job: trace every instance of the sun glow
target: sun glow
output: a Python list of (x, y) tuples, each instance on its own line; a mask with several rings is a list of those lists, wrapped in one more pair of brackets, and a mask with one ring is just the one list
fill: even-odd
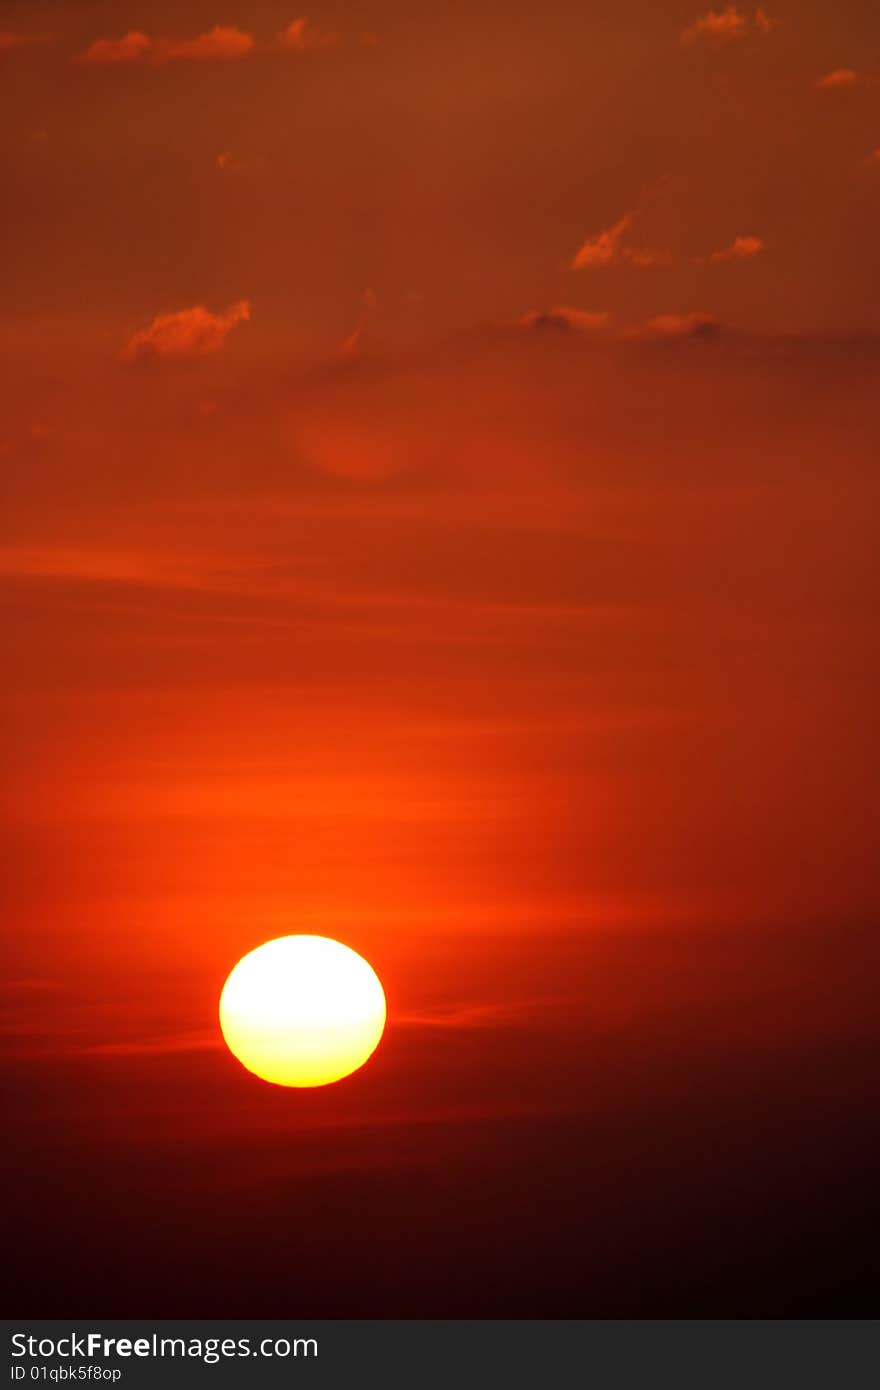
[(220, 1025), (227, 1045), (244, 1067), (266, 1081), (291, 1087), (315, 1087), (334, 1082), (360, 1068), (377, 1047), (384, 1030), (387, 1008), (381, 983), (370, 965), (352, 949), (332, 939), (310, 935), (294, 935), (271, 940), (243, 957), (228, 975), (219, 1002)]

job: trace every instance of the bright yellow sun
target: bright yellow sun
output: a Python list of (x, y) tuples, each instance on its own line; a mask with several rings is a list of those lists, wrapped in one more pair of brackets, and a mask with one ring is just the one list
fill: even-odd
[(270, 941), (246, 954), (230, 972), (221, 994), (219, 1009), (221, 1030), (228, 1047), (245, 1068), (264, 1080), (285, 1086), (314, 1087), (333, 1082), (360, 1068), (378, 1046), (386, 1022), (386, 1004), (382, 986), (371, 966), (359, 954), (335, 940), (315, 935), (292, 935)]

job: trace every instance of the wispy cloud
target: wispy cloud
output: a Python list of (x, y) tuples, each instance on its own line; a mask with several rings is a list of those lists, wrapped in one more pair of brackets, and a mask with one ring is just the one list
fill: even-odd
[(77, 59), (82, 63), (101, 66), (128, 65), (143, 63), (162, 65), (175, 62), (192, 62), (199, 63), (237, 60), (251, 56), (256, 51), (256, 43), (252, 35), (234, 26), (217, 26), (194, 37), (172, 38), (154, 38), (140, 30), (131, 30), (119, 38), (101, 38), (94, 41)]
[(216, 169), (228, 174), (240, 174), (245, 172), (248, 166), (244, 161), (237, 158), (229, 151), (223, 151), (217, 155), (214, 162)]
[(370, 319), (379, 308), (379, 299), (376, 291), (368, 287), (361, 294), (361, 316), (352, 331), (348, 333), (336, 351), (335, 360), (341, 364), (353, 363), (360, 359)]
[[(389, 1017), (389, 1026), (420, 1030), (469, 1031), (511, 1027), (560, 1006), (560, 1001), (546, 998), (505, 1002), (490, 1002), (404, 1011)], [(66, 1046), (81, 1057), (116, 1059), (170, 1055), (222, 1050), (225, 1045), (217, 1029), (195, 1029), (80, 1044), (70, 1040)], [(21, 1025), (13, 1031), (13, 1036), (27, 1038), (39, 1036), (39, 1029)]]
[[(192, 37), (154, 37), (140, 30), (131, 30), (119, 37), (97, 38), (75, 60), (81, 63), (102, 66), (142, 64), (161, 65), (178, 62), (204, 63), (233, 61), (251, 57), (259, 53), (281, 52), (304, 54), (337, 46), (342, 40), (338, 33), (320, 29), (303, 16), (293, 20), (271, 39), (262, 41), (249, 32), (232, 25), (217, 25)], [(0, 52), (6, 37), (10, 45), (28, 40), (12, 35), (0, 35)], [(375, 44), (374, 35), (362, 35), (359, 41), (367, 47)]]
[(365, 320), (361, 319), (351, 332), (345, 337), (336, 352), (336, 359), (341, 363), (348, 363), (353, 362), (360, 358), (362, 345), (364, 338), (366, 326)]
[(608, 312), (592, 312), (566, 306), (559, 306), (551, 309), (531, 311), (514, 320), (510, 321), (504, 326), (533, 331), (552, 330), (592, 335), (606, 329), (612, 320)]
[(250, 318), (250, 303), (242, 299), (220, 314), (214, 314), (202, 305), (157, 316), (148, 327), (135, 333), (129, 340), (122, 354), (124, 361), (133, 362), (161, 358), (201, 357), (215, 353), (223, 347), (232, 329)]
[(836, 91), (850, 89), (858, 85), (861, 80), (859, 73), (851, 68), (839, 68), (831, 71), (818, 78), (815, 84), (817, 89), (823, 91)]
[(250, 56), (254, 52), (256, 45), (252, 35), (233, 26), (217, 26), (193, 38), (171, 39), (161, 39), (154, 41), (151, 56), (153, 61), (159, 64), (180, 61), (205, 62), (236, 60)]
[(753, 260), (765, 250), (765, 242), (757, 236), (748, 236), (738, 236), (727, 246), (715, 251), (705, 258), (698, 258), (698, 262), (712, 265)]
[(469, 1030), (511, 1026), (546, 1009), (554, 1002), (542, 999), (505, 1002), (487, 1002), (443, 1008), (409, 1011), (396, 1015), (390, 1022), (394, 1025), (403, 1027), (448, 1030)]
[(602, 268), (617, 264), (624, 264), (640, 269), (650, 269), (670, 266), (674, 262), (670, 251), (650, 248), (625, 246), (624, 239), (639, 215), (637, 210), (628, 212), (610, 227), (587, 239), (578, 250), (569, 269), (578, 270)]
[(619, 258), (622, 239), (629, 230), (635, 221), (636, 213), (632, 211), (626, 213), (610, 227), (587, 239), (576, 253), (571, 264), (571, 269), (577, 270), (590, 269), (609, 265)]
[(339, 34), (318, 29), (305, 18), (297, 18), (289, 23), (277, 36), (277, 43), (280, 48), (299, 53), (304, 53), (334, 46), (339, 42)]
[(774, 26), (774, 21), (759, 7), (752, 16), (739, 10), (736, 5), (729, 5), (719, 11), (711, 10), (696, 19), (682, 31), (680, 38), (682, 45), (686, 47), (701, 45), (720, 47), (743, 40), (756, 33), (767, 34)]
[(78, 1053), (83, 1056), (106, 1057), (158, 1056), (179, 1053), (220, 1050), (224, 1045), (222, 1038), (216, 1032), (195, 1031), (182, 1033), (159, 1035), (131, 1040), (113, 1041), (81, 1047)]
[(115, 549), (102, 546), (80, 546), (43, 544), (0, 547), (0, 575), (21, 580), (67, 580), (76, 582), (145, 585), (154, 588), (181, 588), (204, 587), (207, 582), (193, 566), (174, 557), (135, 549)]
[(143, 61), (150, 55), (153, 41), (142, 31), (131, 30), (119, 38), (96, 39), (79, 57), (80, 62), (99, 66), (128, 65)]
[(700, 312), (668, 313), (655, 316), (640, 324), (634, 325), (625, 330), (623, 336), (630, 341), (657, 342), (713, 337), (720, 332), (721, 324), (715, 316)]
[(626, 263), (639, 269), (653, 269), (670, 267), (674, 262), (674, 257), (670, 251), (663, 249), (641, 248), (623, 248), (621, 254), (622, 258)]

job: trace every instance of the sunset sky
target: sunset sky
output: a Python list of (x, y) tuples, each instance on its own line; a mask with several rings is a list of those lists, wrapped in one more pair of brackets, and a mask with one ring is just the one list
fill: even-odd
[[(0, 256), (0, 468), (3, 474), (4, 1030), (14, 1129), (9, 1180), (20, 1195), (16, 1314), (66, 1315), (853, 1316), (873, 1258), (865, 1214), (879, 1153), (864, 1134), (877, 1099), (877, 574), (880, 402), (880, 19), (875, 0), (780, 0), (765, 7), (661, 3), (429, 4), (352, 0), (297, 13), (277, 3), (0, 2)], [(335, 936), (365, 955), (384, 982), (390, 1017), (384, 1043), (362, 1073), (318, 1093), (290, 1093), (248, 1077), (222, 1046), (217, 997), (234, 962), (262, 941), (297, 930)], [(53, 1283), (40, 1260), (58, 1242)]]

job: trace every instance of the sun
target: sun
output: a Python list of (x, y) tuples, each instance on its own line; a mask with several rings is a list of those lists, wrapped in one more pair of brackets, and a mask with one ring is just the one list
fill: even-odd
[(220, 1027), (229, 1049), (248, 1071), (273, 1084), (294, 1087), (318, 1087), (337, 1081), (361, 1067), (376, 1049), (385, 1028), (386, 1004), (383, 988), (374, 970), (359, 954), (337, 941), (316, 935), (291, 935), (269, 941), (244, 956), (231, 971), (222, 990), (219, 1005)]

